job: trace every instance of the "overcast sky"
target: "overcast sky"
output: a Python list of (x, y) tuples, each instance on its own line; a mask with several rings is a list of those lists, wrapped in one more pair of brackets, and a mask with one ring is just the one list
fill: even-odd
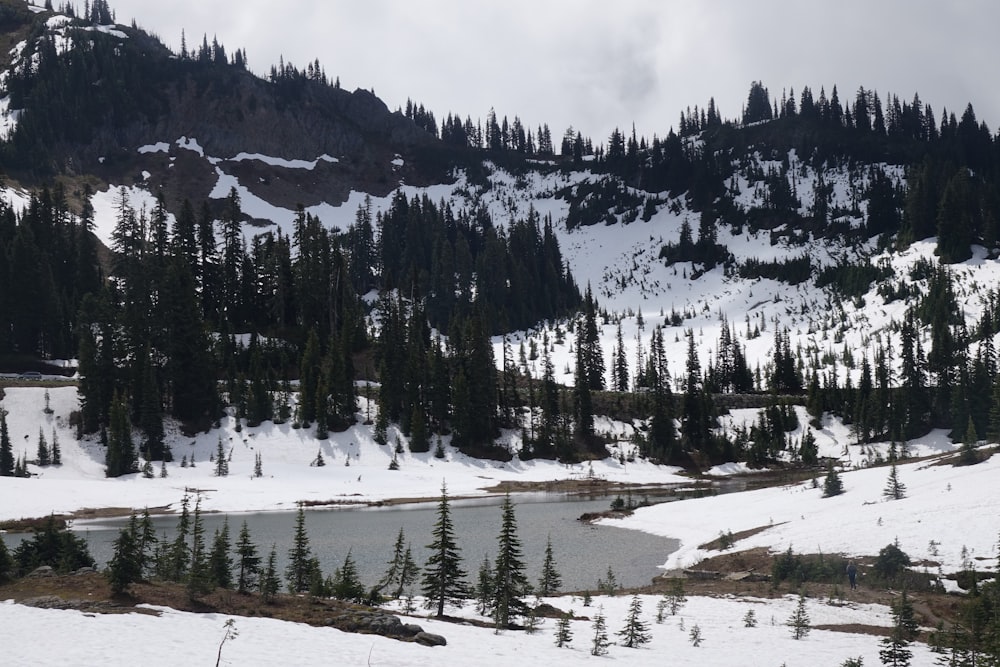
[(339, 76), (343, 87), (373, 89), (393, 110), (410, 98), (425, 105), (440, 120), (449, 112), (483, 119), (492, 106), (500, 117), (518, 115), (529, 129), (546, 122), (557, 139), (570, 124), (601, 144), (615, 127), (663, 136), (687, 106), (704, 107), (712, 96), (723, 118), (738, 118), (752, 80), (761, 80), (775, 98), (784, 90), (810, 86), (815, 94), (836, 84), (842, 102), (853, 98), (859, 86), (877, 91), (884, 103), (890, 93), (910, 101), (916, 91), (940, 119), (943, 107), (959, 116), (969, 101), (995, 134), (1000, 123), (1000, 88), (998, 84), (1000, 4), (993, 0), (930, 2), (923, 0), (756, 0), (617, 0), (510, 0), (492, 3), (452, 0), (110, 0), (120, 23), (136, 22), (178, 50), (182, 28), (190, 47), (216, 35), (229, 51), (245, 48), (251, 70), (265, 74), (280, 55), (301, 68), (318, 56), (329, 77)]

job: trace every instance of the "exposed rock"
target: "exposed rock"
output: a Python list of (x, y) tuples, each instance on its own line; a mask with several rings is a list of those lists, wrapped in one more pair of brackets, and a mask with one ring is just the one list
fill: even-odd
[(54, 577), (56, 574), (54, 570), (51, 566), (40, 566), (27, 575), (28, 578), (41, 578)]
[[(370, 609), (358, 606), (346, 606), (342, 608), (331, 607), (329, 611), (334, 614), (324, 619), (324, 625), (348, 632), (377, 634), (383, 636), (408, 641), (415, 641), (430, 646), (447, 644), (443, 637), (424, 632), (421, 626), (414, 624), (404, 624), (400, 618), (392, 614), (376, 609)], [(424, 640), (418, 639), (423, 635), (427, 635)]]
[(425, 632), (420, 632), (415, 636), (414, 641), (422, 645), (429, 646), (443, 646), (447, 645), (447, 641), (443, 636)]

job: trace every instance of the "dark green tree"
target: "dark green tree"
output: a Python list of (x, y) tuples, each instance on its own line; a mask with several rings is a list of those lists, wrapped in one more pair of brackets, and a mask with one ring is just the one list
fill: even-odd
[(515, 617), (527, 615), (528, 610), (524, 598), (530, 591), (530, 585), (524, 572), (525, 568), (521, 544), (517, 534), (516, 517), (509, 493), (506, 493), (502, 508), (501, 530), (498, 539), (498, 550), (494, 566), (493, 618), (498, 628), (507, 628)]
[(591, 654), (595, 656), (601, 656), (607, 654), (610, 643), (607, 631), (606, 621), (602, 606), (595, 615), (592, 623), (593, 635), (591, 645)]
[(36, 456), (36, 464), (40, 466), (48, 466), (51, 462), (51, 453), (48, 444), (41, 427), (40, 426)]
[(0, 584), (5, 583), (13, 578), (15, 571), (14, 561), (4, 541), (0, 539)]
[(247, 522), (244, 519), (235, 546), (237, 558), (237, 575), (236, 588), (239, 593), (246, 593), (257, 587), (259, 578), (261, 574), (261, 559), (256, 546), (252, 541)]
[(357, 568), (352, 556), (351, 550), (349, 549), (342, 566), (335, 571), (332, 592), (333, 597), (344, 600), (356, 602), (362, 602), (366, 597), (366, 590), (358, 575)]
[(437, 513), (438, 517), (432, 532), (432, 542), (426, 547), (432, 552), (423, 570), (422, 589), (428, 608), (436, 608), (437, 617), (443, 617), (446, 603), (459, 604), (470, 597), (470, 591), (466, 579), (466, 573), (462, 568), (462, 558), (455, 537), (446, 488), (443, 484)]
[(879, 657), (882, 664), (888, 667), (909, 667), (912, 656), (912, 652), (909, 647), (914, 636), (916, 628), (916, 624), (913, 618), (913, 610), (904, 590), (902, 596), (892, 607), (892, 618), (893, 624), (889, 634), (880, 641)]
[(89, 552), (86, 541), (72, 532), (58, 527), (54, 518), (51, 514), (30, 539), (24, 539), (12, 554), (20, 574), (26, 574), (41, 566), (49, 566), (61, 573), (69, 573), (84, 567), (92, 567), (96, 564)]
[(122, 528), (113, 544), (113, 554), (108, 564), (106, 575), (113, 593), (117, 595), (126, 592), (130, 585), (142, 579), (141, 555), (135, 533), (128, 528)]
[(205, 531), (200, 506), (200, 496), (196, 501), (191, 524), (191, 537), (190, 566), (187, 578), (187, 593), (192, 599), (212, 591), (212, 574), (209, 567), (208, 554), (205, 538)]
[(629, 648), (637, 648), (649, 642), (651, 638), (649, 631), (648, 623), (642, 620), (641, 615), (642, 611), (641, 600), (637, 594), (634, 594), (630, 603), (625, 626), (617, 633), (622, 639), (622, 645)]
[(558, 648), (566, 647), (572, 642), (571, 612), (567, 614), (562, 614), (557, 621), (556, 628), (555, 641)]
[(487, 615), (493, 603), (493, 595), (495, 588), (493, 578), (493, 569), (489, 559), (488, 555), (484, 553), (484, 557), (479, 569), (474, 592), (477, 605), (477, 612), (481, 615)]
[(163, 569), (167, 581), (180, 582), (185, 578), (189, 570), (190, 564), (190, 552), (187, 542), (190, 530), (189, 496), (185, 495), (181, 502), (181, 512), (178, 521), (175, 538), (165, 553), (166, 565)]
[(560, 590), (562, 583), (561, 576), (556, 568), (553, 552), (551, 538), (549, 534), (547, 540), (541, 575), (539, 580), (538, 589), (539, 596), (548, 596), (555, 595)]
[(272, 548), (269, 554), (266, 565), (261, 575), (260, 582), (260, 590), (261, 598), (266, 602), (271, 602), (279, 592), (280, 588), (280, 580), (277, 569), (277, 562), (276, 545), (272, 544)]
[(132, 428), (125, 402), (116, 394), (112, 399), (106, 458), (106, 477), (117, 477), (138, 471), (135, 447), (132, 437)]
[(906, 493), (906, 486), (900, 481), (896, 464), (891, 464), (890, 473), (885, 487), (883, 491), (883, 496), (888, 499), (893, 500), (899, 500), (904, 498)]
[(0, 476), (13, 476), (14, 472), (14, 459), (12, 445), (9, 434), (6, 417), (8, 412), (2, 407), (0, 407)]
[(216, 530), (213, 538), (211, 550), (208, 557), (208, 565), (209, 574), (213, 587), (228, 589), (233, 588), (232, 573), (233, 562), (230, 553), (231, 547), (230, 534), (227, 515), (224, 519), (222, 528)]
[(312, 557), (308, 534), (305, 527), (305, 515), (303, 507), (300, 505), (297, 512), (294, 531), (293, 544), (288, 553), (288, 564), (285, 571), (285, 577), (289, 592), (294, 593), (308, 592), (310, 584), (310, 575), (314, 568), (311, 563)]
[(807, 636), (810, 630), (810, 621), (806, 607), (805, 597), (800, 594), (798, 603), (795, 609), (786, 622), (791, 629), (793, 639), (799, 640)]
[(395, 599), (399, 599), (410, 586), (415, 583), (419, 574), (419, 569), (414, 562), (409, 544), (405, 542), (404, 532), (401, 527), (395, 543), (391, 560), (387, 562), (388, 568), (382, 579), (377, 586), (378, 590), (391, 589), (390, 595)]
[(843, 484), (831, 461), (828, 466), (823, 488), (823, 497), (832, 497), (843, 493)]

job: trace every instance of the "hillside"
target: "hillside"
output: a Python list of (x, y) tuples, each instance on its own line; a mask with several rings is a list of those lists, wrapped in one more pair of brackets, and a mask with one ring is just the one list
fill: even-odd
[[(569, 131), (556, 146), (546, 124), (534, 130), (490, 112), (483, 121), (435, 115), (417, 103), (393, 112), (370, 90), (347, 91), (318, 63), (277, 63), (263, 76), (248, 69), (245, 52), (208, 41), (177, 53), (138, 27), (116, 25), (104, 0), (77, 8), (0, 0), (0, 522), (57, 514), (71, 521), (138, 511), (173, 512), (193, 493), (206, 513), (274, 512), (434, 499), (446, 484), (450, 496), (481, 497), (514, 491), (629, 493), (630, 489), (767, 487), (655, 505), (601, 521), (680, 540), (680, 549), (663, 557), (664, 579), (641, 591), (647, 617), (674, 581), (686, 581), (696, 594), (680, 618), (652, 626), (655, 651), (638, 651), (637, 664), (662, 660), (661, 647), (698, 664), (841, 664), (852, 656), (881, 661), (879, 636), (897, 636), (900, 587), (920, 597), (913, 664), (931, 664), (933, 643), (996, 652), (998, 632), (995, 570), (1000, 499), (994, 488), (1000, 438), (1000, 139), (967, 107), (960, 115), (862, 88), (842, 103), (836, 87), (779, 99), (754, 81), (740, 118), (722, 119), (713, 103), (682, 112), (679, 125), (651, 138), (616, 131), (596, 141)], [(444, 664), (501, 664), (515, 660), (573, 664), (589, 655), (590, 618), (572, 620), (578, 645), (569, 652), (552, 646), (553, 620), (540, 636), (420, 619), (451, 642), (434, 655), (409, 644), (249, 617), (239, 622), (245, 636), (225, 649), (233, 661), (260, 662), (299, 636), (305, 664), (333, 653), (346, 661), (404, 665), (445, 655)], [(19, 637), (3, 650), (17, 663), (122, 661), (142, 643), (111, 655), (103, 646), (125, 630), (189, 637), (184, 656), (196, 659), (216, 648), (222, 618), (164, 609), (112, 617), (0, 604), (0, 622)], [(807, 595), (815, 633), (805, 642), (788, 638), (795, 591)], [(879, 559), (892, 544), (913, 560), (897, 577), (878, 572)], [(629, 605), (623, 596), (596, 596), (616, 630)], [(862, 565), (863, 591), (843, 590), (846, 559)], [(698, 571), (719, 569), (735, 576), (723, 583), (695, 584)], [(582, 595), (546, 598), (545, 603), (582, 613)], [(39, 628), (57, 624), (66, 638), (38, 647)], [(466, 603), (448, 613), (486, 625), (492, 621)], [(739, 622), (749, 607), (759, 610), (756, 630)], [(691, 645), (694, 624), (706, 633), (705, 648)], [(897, 474), (906, 486), (887, 493), (887, 478)], [(823, 493), (839, 473), (844, 494)], [(194, 609), (219, 609), (191, 594)]]

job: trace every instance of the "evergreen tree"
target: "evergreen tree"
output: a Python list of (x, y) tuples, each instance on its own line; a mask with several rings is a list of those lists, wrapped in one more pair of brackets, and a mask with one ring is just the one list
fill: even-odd
[(666, 602), (671, 615), (676, 615), (683, 607), (687, 601), (683, 584), (683, 579), (672, 579), (668, 591), (665, 595)]
[(51, 441), (51, 465), (62, 465), (61, 456), (61, 447), (59, 441), (57, 432), (53, 426)]
[(477, 612), (481, 615), (486, 616), (493, 604), (493, 594), (495, 589), (493, 575), (493, 569), (487, 554), (485, 554), (479, 569), (474, 592), (477, 604)]
[(196, 501), (191, 526), (191, 536), (190, 567), (187, 580), (187, 588), (188, 594), (192, 599), (200, 595), (206, 594), (212, 590), (212, 577), (209, 569), (208, 556), (205, 540), (205, 531), (200, 508), (200, 496)]
[(258, 553), (256, 545), (251, 541), (251, 537), (247, 522), (244, 519), (235, 547), (237, 558), (237, 592), (246, 593), (257, 586), (261, 571), (261, 558)]
[(36, 457), (36, 464), (40, 466), (47, 466), (51, 463), (50, 452), (45, 436), (41, 427), (39, 427), (39, 433)]
[(561, 576), (556, 567), (553, 555), (551, 535), (549, 535), (547, 540), (541, 575), (539, 580), (538, 589), (539, 596), (551, 596), (557, 594), (562, 584)]
[(886, 499), (895, 500), (903, 499), (905, 496), (906, 487), (899, 479), (896, 465), (892, 464), (886, 486), (883, 491), (883, 495)]
[(229, 475), (229, 467), (227, 458), (220, 435), (217, 441), (217, 447), (215, 455), (215, 466), (214, 475), (218, 477), (224, 477)]
[(522, 598), (530, 592), (530, 586), (525, 575), (522, 549), (517, 533), (516, 520), (509, 493), (507, 493), (502, 507), (502, 520), (501, 531), (498, 537), (498, 551), (494, 567), (494, 619), (498, 628), (507, 628), (515, 617), (527, 615), (527, 606)]
[(0, 476), (14, 476), (14, 459), (12, 445), (9, 434), (6, 417), (8, 412), (0, 405)]
[(14, 573), (15, 569), (14, 561), (4, 541), (0, 539), (0, 584), (5, 583), (11, 579)]
[(799, 640), (805, 637), (810, 632), (810, 620), (806, 608), (805, 597), (800, 594), (798, 604), (786, 623), (791, 628), (791, 632), (794, 639)]
[(359, 578), (356, 566), (349, 548), (343, 564), (335, 573), (331, 594), (339, 599), (356, 602), (361, 602), (365, 599), (366, 591)]
[(649, 631), (648, 624), (641, 619), (642, 610), (640, 597), (636, 593), (631, 600), (626, 620), (626, 625), (617, 633), (623, 640), (623, 645), (629, 648), (636, 648), (649, 642), (651, 638)]
[(843, 484), (832, 462), (828, 466), (823, 488), (823, 497), (832, 497), (843, 493)]
[(142, 579), (142, 571), (141, 558), (135, 533), (128, 528), (122, 528), (113, 544), (113, 555), (108, 564), (107, 576), (112, 592), (117, 595), (126, 592), (130, 585)]
[(415, 582), (419, 573), (419, 569), (413, 560), (410, 546), (405, 541), (404, 533), (401, 527), (395, 543), (392, 558), (388, 563), (388, 569), (376, 588), (380, 591), (391, 587), (391, 595), (393, 599), (399, 599), (407, 588)]
[(150, 570), (154, 569), (155, 553), (157, 551), (158, 543), (153, 524), (148, 508), (144, 508), (141, 518), (137, 521), (133, 518), (130, 523), (131, 529), (136, 538), (141, 575), (145, 576)]
[(609, 639), (607, 631), (606, 621), (602, 606), (595, 615), (592, 623), (593, 635), (591, 645), (591, 654), (595, 656), (602, 656), (608, 654)]
[(277, 570), (277, 562), (276, 545), (272, 544), (272, 548), (268, 557), (267, 563), (260, 578), (260, 592), (262, 599), (266, 602), (271, 602), (280, 590), (280, 581)]
[(300, 505), (297, 512), (294, 531), (293, 544), (288, 553), (288, 564), (285, 571), (285, 577), (290, 594), (308, 592), (310, 585), (310, 574), (314, 569), (311, 564), (312, 556), (308, 535), (305, 528), (305, 516), (303, 507)]
[(106, 477), (116, 477), (137, 471), (137, 457), (132, 436), (132, 429), (125, 403), (116, 393), (112, 400), (106, 457)]
[(232, 559), (229, 553), (231, 548), (229, 525), (228, 524), (228, 515), (224, 520), (221, 530), (216, 530), (213, 539), (212, 547), (208, 559), (208, 566), (209, 576), (213, 587), (232, 589)]
[(432, 552), (423, 571), (422, 592), (427, 599), (426, 604), (428, 608), (436, 608), (437, 617), (443, 617), (446, 603), (459, 604), (471, 596), (465, 573), (461, 566), (462, 560), (459, 549), (455, 541), (454, 528), (451, 519), (446, 487), (442, 484), (442, 492), (438, 507), (438, 517), (432, 532), (433, 541), (426, 547)]
[(181, 500), (181, 514), (179, 515), (175, 538), (166, 553), (167, 560), (166, 577), (168, 581), (178, 582), (182, 581), (189, 571), (190, 561), (190, 555), (187, 540), (190, 529), (189, 498), (186, 494)]
[(572, 612), (560, 615), (556, 625), (555, 641), (558, 648), (567, 647), (571, 643), (573, 635), (571, 624)]
[(880, 643), (879, 657), (883, 665), (890, 667), (909, 667), (913, 652), (908, 648), (917, 631), (916, 624), (913, 618), (913, 610), (904, 590), (902, 595), (897, 603), (892, 605), (892, 615), (893, 625), (888, 636), (884, 637)]

